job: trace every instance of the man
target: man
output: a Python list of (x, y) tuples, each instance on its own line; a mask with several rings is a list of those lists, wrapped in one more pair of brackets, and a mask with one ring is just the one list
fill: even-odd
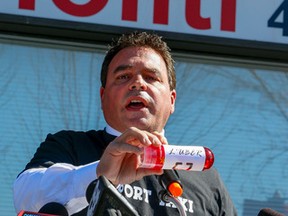
[[(85, 196), (86, 190), (91, 181), (102, 175), (112, 182), (141, 215), (178, 215), (178, 210), (170, 203), (163, 203), (157, 195), (162, 188), (159, 184), (156, 176), (163, 174), (161, 170), (139, 168), (139, 159), (144, 147), (151, 145), (159, 146), (167, 143), (164, 132), (165, 125), (169, 117), (174, 111), (176, 96), (176, 83), (174, 67), (174, 63), (167, 45), (159, 36), (143, 32), (123, 35), (109, 50), (103, 62), (101, 73), (101, 81), (102, 85), (100, 91), (103, 113), (107, 124), (104, 130), (82, 132), (68, 131), (62, 131), (53, 135), (49, 134), (46, 139), (40, 146), (32, 159), (27, 165), (25, 169), (17, 178), (14, 185), (14, 201), (17, 212), (23, 209), (37, 212), (45, 204), (51, 202), (57, 202), (65, 205), (70, 215), (85, 215), (87, 204)], [(234, 206), (218, 174), (214, 168), (203, 172), (191, 172), (183, 171), (179, 172), (180, 178), (184, 188), (184, 192), (180, 199), (184, 206), (187, 215), (237, 215)]]

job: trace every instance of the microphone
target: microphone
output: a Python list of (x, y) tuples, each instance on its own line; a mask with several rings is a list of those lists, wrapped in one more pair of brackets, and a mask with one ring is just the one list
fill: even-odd
[(86, 190), (86, 199), (89, 204), (91, 200), (96, 186), (98, 180), (95, 180), (91, 182), (88, 186)]
[(285, 215), (274, 210), (270, 208), (263, 208), (258, 214), (257, 216), (285, 216)]
[(57, 215), (53, 214), (49, 214), (36, 212), (27, 211), (21, 210), (18, 214), (17, 216), (60, 216), (59, 214)]
[(179, 176), (176, 170), (164, 170), (162, 175), (158, 176), (158, 180), (160, 185), (170, 193), (173, 197), (177, 197), (182, 195), (183, 191), (183, 187), (179, 178)]
[(183, 191), (183, 187), (179, 178), (179, 176), (176, 170), (164, 170), (162, 175), (158, 176), (158, 180), (160, 185), (165, 189), (161, 190), (158, 195), (161, 200), (167, 203), (171, 202), (175, 205), (179, 212), (181, 216), (186, 216), (185, 207), (180, 201), (178, 197), (182, 195)]
[(138, 212), (134, 208), (125, 198), (122, 194), (120, 194), (117, 190), (109, 181), (105, 176), (101, 176), (95, 181), (91, 182), (86, 191), (86, 198), (89, 204), (87, 212), (87, 216), (96, 216), (100, 215), (107, 216), (107, 215), (112, 216), (120, 215), (131, 216), (139, 216)]
[(45, 204), (39, 211), (39, 213), (45, 213), (49, 214), (65, 216), (69, 216), (68, 212), (65, 207), (61, 204), (56, 202), (52, 202)]

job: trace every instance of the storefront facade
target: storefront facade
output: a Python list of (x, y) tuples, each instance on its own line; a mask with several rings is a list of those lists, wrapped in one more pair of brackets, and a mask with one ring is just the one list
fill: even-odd
[(13, 208), (12, 189), (13, 181), (34, 153), (39, 144), (48, 134), (64, 129), (82, 130), (99, 129), (105, 127), (99, 96), (99, 72), (106, 48), (111, 39), (125, 32), (136, 30), (152, 31), (162, 35), (172, 49), (173, 55), (176, 61), (177, 85), (176, 111), (171, 117), (165, 130), (169, 143), (185, 145), (204, 145), (212, 149), (215, 155), (215, 166), (219, 171), (231, 195), (239, 214), (245, 216), (256, 215), (262, 207), (270, 207), (287, 214), (288, 183), (288, 173), (286, 167), (288, 155), (287, 143), (288, 137), (288, 29), (287, 20), (288, 0), (271, 1), (267, 0), (248, 1), (224, 0), (216, 2), (200, 0), (151, 0), (147, 1), (129, 0), (54, 0), (50, 1), (30, 0), (12, 0), (0, 2), (0, 48), (1, 76), (0, 80), (1, 152), (3, 156), (1, 163), (2, 176), (0, 190), (3, 194), (0, 209), (6, 215), (16, 215)]

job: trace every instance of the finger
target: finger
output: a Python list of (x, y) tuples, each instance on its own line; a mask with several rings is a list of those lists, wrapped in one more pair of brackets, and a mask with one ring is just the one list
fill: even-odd
[(163, 144), (167, 144), (167, 140), (161, 133), (157, 132), (152, 132), (152, 133), (133, 127), (132, 127), (128, 129), (118, 138), (120, 139), (124, 139), (121, 141), (124, 141), (132, 145), (144, 146), (148, 146), (152, 144), (155, 146), (159, 146)]
[[(143, 141), (142, 145), (143, 144), (145, 146), (153, 144), (155, 146), (159, 146), (163, 144), (167, 143), (167, 140), (161, 133), (157, 132), (150, 132), (142, 130), (140, 130), (136, 128), (131, 128), (133, 132), (137, 133), (139, 136), (140, 138), (142, 135)], [(139, 140), (141, 143), (141, 138)]]
[(148, 146), (152, 144), (151, 140), (154, 140), (150, 138), (149, 137), (149, 133), (146, 132), (137, 128), (133, 127), (132, 127), (128, 129), (119, 137), (118, 137), (120, 140), (128, 143), (132, 145), (137, 145), (137, 146), (141, 145), (144, 146)]
[(163, 170), (161, 169), (152, 169), (142, 168), (138, 168), (136, 172), (136, 180), (140, 180), (141, 179), (145, 176), (155, 175), (159, 175), (163, 174)]
[(159, 133), (151, 133), (137, 128), (131, 127), (122, 134), (121, 139), (125, 139), (126, 142), (133, 145), (136, 145), (144, 147), (144, 146), (148, 146), (152, 144), (156, 146), (159, 146), (165, 143), (167, 143), (167, 141), (165, 137)]
[(138, 155), (143, 153), (143, 149), (141, 147), (128, 144), (124, 142), (119, 142), (118, 140), (114, 140), (114, 141), (110, 143), (107, 147), (105, 152), (111, 155), (111, 156), (115, 156), (115, 157), (120, 155), (128, 153), (132, 153)]
[(156, 137), (160, 140), (161, 144), (168, 144), (168, 142), (166, 138), (163, 134), (164, 133), (160, 133), (156, 131), (151, 134), (154, 134), (156, 136), (158, 136)]

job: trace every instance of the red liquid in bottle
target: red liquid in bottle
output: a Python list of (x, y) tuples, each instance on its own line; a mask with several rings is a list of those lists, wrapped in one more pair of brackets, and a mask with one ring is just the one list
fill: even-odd
[(164, 147), (162, 146), (156, 147), (152, 145), (148, 147), (146, 147), (144, 148), (144, 152), (142, 156), (141, 157), (141, 163), (140, 167), (144, 168), (155, 169), (162, 169), (164, 162), (165, 158), (165, 154)]
[(140, 166), (138, 166), (142, 168), (153, 169), (175, 169), (191, 171), (202, 171), (208, 169), (213, 165), (214, 161), (214, 155), (212, 151), (208, 148), (200, 146), (184, 146), (164, 145), (157, 147), (151, 145), (151, 146), (144, 148), (144, 152), (140, 159)]

